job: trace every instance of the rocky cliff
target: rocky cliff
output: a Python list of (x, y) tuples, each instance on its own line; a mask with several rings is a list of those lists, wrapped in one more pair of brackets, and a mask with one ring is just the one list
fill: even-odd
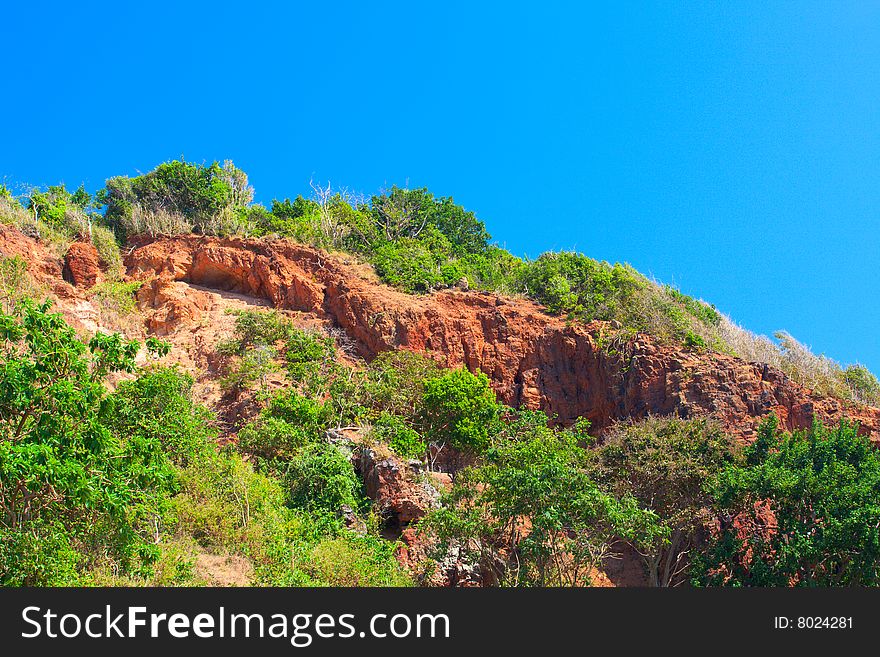
[(829, 423), (846, 416), (861, 422), (862, 432), (880, 441), (880, 409), (863, 407), (815, 394), (795, 383), (779, 370), (726, 355), (659, 344), (644, 334), (628, 338), (607, 323), (576, 324), (549, 315), (533, 302), (478, 292), (446, 291), (423, 296), (406, 295), (378, 283), (370, 270), (346, 256), (329, 254), (284, 240), (217, 239), (190, 235), (133, 242), (125, 261), (129, 276), (148, 281), (141, 293), (142, 307), (152, 310), (151, 326), (166, 332), (175, 330), (168, 318), (188, 318), (198, 313), (197, 290), (192, 297), (170, 288), (181, 282), (263, 298), (277, 307), (315, 313), (344, 330), (367, 360), (384, 350), (407, 349), (427, 353), (447, 367), (464, 366), (487, 373), (499, 397), (509, 405), (541, 409), (563, 422), (586, 416), (597, 432), (619, 419), (650, 414), (715, 415), (737, 437), (749, 441), (762, 417), (775, 411), (786, 429), (804, 428), (814, 417)]

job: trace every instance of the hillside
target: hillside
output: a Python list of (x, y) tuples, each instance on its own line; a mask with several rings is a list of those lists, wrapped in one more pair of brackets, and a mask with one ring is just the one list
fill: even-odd
[[(199, 320), (193, 289), (182, 289), (183, 300), (163, 292), (175, 281), (248, 295), (279, 308), (308, 312), (342, 329), (357, 348), (357, 354), (369, 361), (382, 351), (403, 349), (426, 353), (446, 368), (464, 367), (487, 374), (499, 399), (511, 406), (541, 410), (567, 424), (585, 416), (597, 433), (618, 420), (656, 415), (694, 416), (716, 414), (728, 432), (747, 440), (753, 437), (759, 421), (774, 411), (786, 430), (807, 429), (814, 418), (827, 423), (847, 417), (860, 422), (862, 432), (880, 440), (880, 410), (812, 393), (773, 367), (710, 351), (689, 351), (676, 346), (659, 345), (647, 334), (628, 336), (608, 322), (573, 324), (548, 314), (534, 302), (481, 292), (443, 291), (422, 298), (401, 293), (368, 278), (362, 268), (346, 263), (339, 257), (283, 240), (265, 241), (183, 236), (136, 242), (126, 260), (129, 277), (152, 281), (138, 298), (157, 314)], [(196, 312), (182, 310), (195, 305)]]
[[(862, 544), (858, 564), (848, 557), (854, 546), (810, 529), (840, 522), (846, 536), (879, 512), (880, 458), (868, 445), (880, 441), (877, 379), (859, 365), (844, 368), (808, 352), (788, 335), (778, 345), (738, 328), (714, 308), (643, 277), (627, 266), (602, 264), (576, 254), (549, 254), (529, 263), (491, 246), (483, 223), (448, 199), (397, 189), (360, 204), (321, 189), (316, 199), (275, 202), (271, 211), (252, 205), (245, 176), (228, 162), (221, 170), (172, 162), (143, 177), (111, 179), (99, 197), (106, 209), (99, 215), (88, 194), (53, 188), (22, 203), (0, 194), (0, 296), (5, 340), (0, 373), (0, 497), (6, 510), (0, 577), (5, 584), (499, 585), (834, 584), (880, 577), (880, 557)], [(805, 530), (817, 543), (792, 562), (780, 562), (779, 546)], [(59, 533), (58, 524), (83, 517)], [(848, 495), (845, 505), (826, 498)], [(51, 309), (32, 303), (48, 297)]]

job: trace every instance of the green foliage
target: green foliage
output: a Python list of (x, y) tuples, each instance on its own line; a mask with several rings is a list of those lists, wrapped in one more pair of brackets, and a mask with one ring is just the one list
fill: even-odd
[(37, 291), (27, 273), (27, 261), (19, 255), (10, 257), (0, 257), (0, 307), (10, 311), (18, 301), (31, 296)]
[(347, 587), (388, 586), (410, 586), (413, 582), (397, 562), (394, 553), (394, 544), (369, 535), (363, 536), (340, 536), (321, 540), (310, 552), (304, 568), (316, 583)]
[(448, 443), (459, 450), (481, 452), (487, 448), (491, 437), (498, 429), (501, 407), (497, 402), (486, 375), (481, 372), (473, 374), (464, 368), (447, 372), (433, 379), (425, 381), (421, 412), (421, 420), (425, 436), (430, 440), (439, 444)]
[(142, 281), (123, 282), (119, 281), (106, 281), (94, 286), (90, 291), (91, 297), (103, 307), (121, 316), (131, 315), (137, 308), (135, 295), (142, 285)]
[(320, 234), (319, 215), (319, 208), (315, 202), (299, 196), (292, 201), (286, 198), (282, 201), (274, 200), (270, 211), (260, 210), (250, 216), (254, 224), (256, 233), (261, 235), (274, 234), (290, 237), (301, 242), (318, 245), (324, 243), (324, 236)]
[[(756, 441), (745, 449), (743, 462), (729, 465), (718, 474), (712, 489), (718, 505), (728, 517), (738, 515), (740, 525), (751, 529), (745, 538), (729, 523), (725, 523), (705, 559), (699, 582), (740, 586), (874, 586), (880, 583), (880, 467), (880, 456), (867, 439), (858, 435), (858, 427), (844, 422), (835, 427), (824, 427), (816, 422), (808, 432), (779, 432), (777, 417), (771, 416), (760, 428)], [(773, 518), (758, 515), (766, 504)]]
[(438, 376), (441, 370), (435, 362), (426, 356), (412, 351), (398, 350), (380, 353), (370, 364), (366, 371), (363, 383), (358, 392), (359, 400), (364, 407), (411, 419), (415, 418), (421, 406), (425, 382)]
[[(263, 473), (257, 471), (234, 451), (218, 452), (212, 415), (192, 400), (192, 378), (174, 368), (149, 368), (108, 394), (100, 380), (111, 371), (133, 371), (138, 345), (115, 335), (96, 335), (86, 347), (60, 317), (25, 299), (0, 316), (0, 497), (0, 582), (4, 585), (64, 585), (83, 584), (174, 585), (203, 583), (196, 565), (203, 555), (235, 555), (242, 570), (237, 578), (263, 585), (403, 585), (410, 583), (393, 556), (393, 546), (373, 535), (356, 536), (341, 527), (340, 507), (361, 508), (360, 484), (346, 456), (322, 440), (328, 416), (327, 406), (291, 391), (276, 397), (259, 419), (239, 432), (239, 447), (251, 451)], [(169, 344), (151, 337), (146, 349), (156, 357), (168, 353)]]
[(304, 446), (292, 459), (283, 475), (285, 483), (289, 486), (291, 503), (295, 506), (312, 511), (338, 512), (344, 505), (356, 509), (360, 504), (360, 483), (348, 458), (334, 446), (326, 443), (317, 442)]
[[(132, 371), (138, 345), (114, 336), (97, 335), (85, 346), (58, 314), (49, 313), (49, 303), (38, 305), (26, 300), (17, 303), (11, 313), (0, 313), (0, 501), (3, 544), (19, 546), (13, 552), (3, 549), (0, 578), (4, 583), (33, 584), (68, 583), (76, 569), (85, 563), (111, 559), (123, 568), (138, 568), (155, 558), (155, 551), (142, 533), (149, 522), (163, 514), (164, 499), (173, 479), (171, 468), (157, 444), (125, 432), (114, 431), (113, 404), (100, 379), (111, 371)], [(46, 560), (31, 556), (45, 550)]]
[(256, 420), (244, 426), (238, 433), (238, 445), (241, 450), (262, 459), (274, 459), (289, 460), (304, 446), (320, 438), (317, 428), (306, 426), (296, 422), (292, 423), (280, 418), (264, 413)]
[(386, 242), (376, 248), (372, 260), (378, 274), (385, 282), (409, 292), (426, 292), (442, 285), (446, 286), (454, 284), (462, 276), (463, 270), (447, 260), (451, 246), (446, 238), (435, 229), (429, 227), (424, 230), (425, 235), (420, 238), (401, 237), (395, 240)]
[(663, 289), (668, 296), (674, 301), (678, 303), (686, 312), (700, 321), (704, 324), (717, 327), (721, 321), (721, 316), (714, 306), (702, 303), (691, 297), (668, 285), (664, 285)]
[(231, 339), (221, 342), (218, 346), (218, 351), (223, 354), (230, 355), (244, 355), (251, 347), (271, 346), (278, 342), (287, 338), (291, 331), (290, 324), (283, 315), (273, 310), (244, 310), (236, 313), (234, 335)]
[(861, 365), (850, 365), (843, 370), (843, 378), (854, 399), (859, 402), (874, 405), (880, 405), (880, 383), (876, 377), (865, 367)]
[(44, 521), (40, 517), (31, 521), (26, 528), (19, 529), (6, 523), (0, 524), (0, 585), (7, 587), (32, 586), (75, 586), (81, 584), (82, 578), (79, 568), (83, 558), (71, 543), (70, 532), (61, 521)]
[[(438, 536), (441, 552), (456, 544), (486, 571), (494, 574), (497, 580), (511, 585), (574, 586), (589, 584), (590, 570), (611, 554), (614, 542), (621, 538), (639, 545), (652, 543), (663, 533), (654, 513), (640, 509), (635, 499), (629, 496), (616, 498), (600, 490), (586, 469), (586, 455), (572, 434), (548, 429), (545, 418), (533, 413), (522, 418), (517, 431), (494, 444), (487, 454), (487, 463), (460, 472), (445, 507), (431, 513), (424, 522), (424, 528)], [(501, 554), (508, 554), (506, 560), (500, 561)]]
[(393, 186), (390, 191), (372, 197), (370, 213), (379, 240), (392, 241), (401, 238), (417, 238), (427, 226), (432, 226), (443, 235), (459, 254), (479, 252), (487, 247), (490, 237), (485, 228), (484, 224), (477, 219), (474, 214), (455, 204), (451, 197), (436, 199), (426, 188), (408, 189)]
[(45, 191), (36, 189), (29, 194), (27, 213), (10, 207), (9, 203), (0, 201), (0, 212), (5, 204), (13, 222), (23, 233), (55, 246), (60, 257), (65, 254), (70, 243), (74, 241), (91, 241), (98, 251), (100, 264), (111, 279), (120, 276), (122, 263), (121, 256), (114, 232), (101, 215), (96, 212), (92, 198), (82, 185), (72, 193), (63, 184), (48, 187)]
[(252, 199), (253, 190), (248, 186), (247, 176), (230, 162), (201, 165), (176, 160), (161, 164), (149, 173), (131, 178), (124, 176), (110, 178), (97, 197), (98, 202), (106, 206), (105, 218), (126, 238), (144, 231), (152, 235), (166, 231), (167, 225), (156, 219), (164, 215), (177, 215), (196, 231), (208, 234), (224, 234), (244, 225), (240, 217)]
[(651, 545), (642, 548), (650, 582), (653, 586), (669, 586), (684, 583), (692, 554), (701, 547), (701, 534), (708, 521), (705, 510), (713, 503), (705, 485), (721, 469), (734, 461), (731, 442), (718, 425), (705, 419), (651, 418), (641, 421), (616, 425), (604, 438), (600, 447), (591, 453), (591, 470), (599, 486), (618, 497), (630, 496), (636, 499), (640, 507), (655, 512), (663, 531)]
[(47, 191), (34, 190), (30, 196), (28, 209), (33, 211), (38, 218), (53, 228), (78, 236), (83, 237), (88, 235), (88, 218), (86, 214), (91, 202), (91, 197), (82, 186), (72, 193), (67, 190), (64, 184), (49, 186)]
[(383, 411), (373, 422), (371, 433), (373, 437), (389, 445), (396, 454), (404, 458), (421, 459), (425, 456), (427, 446), (417, 431), (408, 425), (402, 418)]
[(617, 264), (613, 266), (575, 253), (562, 252), (544, 254), (524, 268), (521, 274), (520, 285), (524, 292), (544, 305), (553, 313), (564, 312), (588, 319), (620, 319), (630, 307), (635, 293), (648, 283), (642, 277), (627, 266)]
[(192, 396), (193, 378), (176, 367), (165, 367), (145, 371), (138, 378), (120, 383), (112, 399), (111, 425), (119, 433), (157, 444), (174, 464), (183, 467), (198, 463), (213, 449), (212, 445), (217, 433), (212, 426), (213, 416), (203, 407), (193, 403)]
[(245, 390), (258, 383), (260, 390), (265, 389), (268, 375), (281, 369), (276, 360), (278, 354), (275, 345), (289, 336), (294, 329), (284, 316), (273, 310), (262, 311), (246, 310), (237, 313), (233, 337), (218, 343), (217, 352), (230, 358), (222, 384), (224, 387)]
[(335, 345), (332, 339), (319, 333), (293, 329), (289, 333), (285, 346), (285, 357), (288, 373), (293, 383), (308, 394), (322, 396), (326, 393), (328, 386), (337, 370)]
[(94, 224), (91, 229), (91, 240), (98, 253), (100, 266), (106, 271), (109, 278), (117, 278), (121, 276), (122, 268), (122, 258), (119, 246), (114, 233), (111, 228), (100, 224)]
[(545, 305), (550, 312), (562, 313), (584, 321), (598, 320), (615, 321), (630, 332), (645, 332), (665, 341), (679, 341), (689, 348), (702, 349), (707, 347), (720, 348), (724, 346), (719, 330), (722, 319), (720, 314), (712, 307), (684, 294), (669, 286), (660, 286), (646, 278), (628, 265), (601, 263), (577, 252), (544, 253), (535, 261), (527, 262), (515, 269), (515, 289)]

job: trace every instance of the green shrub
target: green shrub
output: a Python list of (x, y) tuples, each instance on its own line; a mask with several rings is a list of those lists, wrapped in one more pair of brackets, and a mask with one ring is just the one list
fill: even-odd
[(320, 438), (320, 434), (316, 430), (305, 427), (299, 423), (292, 423), (263, 413), (258, 419), (245, 425), (238, 433), (238, 446), (240, 450), (264, 459), (276, 459), (289, 460), (304, 446)]
[(192, 396), (193, 378), (175, 367), (160, 367), (142, 372), (136, 379), (121, 382), (111, 398), (112, 406), (111, 424), (118, 433), (144, 440), (147, 444), (157, 444), (174, 464), (182, 467), (198, 463), (209, 453), (213, 451), (217, 432), (212, 414), (202, 406), (194, 403)]
[(310, 552), (304, 567), (316, 584), (341, 587), (398, 586), (412, 586), (412, 580), (398, 563), (394, 555), (394, 544), (371, 536), (340, 536), (321, 540)]
[(410, 238), (400, 238), (385, 243), (378, 247), (372, 257), (377, 274), (387, 283), (411, 293), (418, 292), (428, 292), (444, 282), (439, 263), (443, 261), (442, 253), (432, 251), (431, 246), (418, 239)]
[(363, 406), (379, 412), (385, 411), (393, 415), (414, 419), (422, 403), (425, 381), (432, 379), (439, 375), (440, 369), (436, 363), (427, 356), (416, 352), (403, 350), (395, 350), (381, 353), (371, 362), (365, 374), (363, 384), (358, 391), (359, 399)]
[(455, 204), (451, 197), (436, 199), (426, 188), (408, 189), (393, 186), (389, 191), (372, 197), (370, 211), (378, 241), (392, 241), (401, 238), (419, 238), (427, 227), (433, 227), (446, 238), (446, 243), (459, 254), (480, 252), (487, 247), (490, 238), (483, 223), (476, 218), (474, 214)]
[(439, 444), (448, 443), (457, 449), (478, 452), (485, 450), (493, 433), (498, 429), (501, 407), (497, 402), (486, 375), (481, 372), (473, 374), (464, 368), (447, 372), (433, 379), (425, 381), (421, 412), (421, 419), (425, 436)]
[[(444, 506), (430, 513), (423, 522), (423, 528), (438, 538), (438, 556), (442, 556), (452, 545), (459, 546), (464, 558), (477, 562), (486, 574), (492, 573), (497, 582), (511, 585), (552, 586), (580, 586), (589, 584), (592, 570), (613, 554), (613, 544), (622, 538), (640, 546), (659, 540), (663, 532), (652, 512), (642, 510), (631, 496), (616, 498), (600, 490), (586, 469), (586, 455), (572, 435), (543, 427), (536, 416), (528, 416), (517, 432), (496, 442), (488, 452), (486, 463), (468, 468), (459, 473)], [(529, 531), (519, 531), (527, 523)]]
[(875, 405), (880, 404), (880, 383), (876, 377), (865, 367), (861, 365), (850, 365), (843, 370), (843, 377), (846, 384), (852, 393), (854, 399), (863, 403)]
[(119, 281), (106, 281), (93, 287), (89, 292), (92, 298), (97, 301), (105, 308), (121, 316), (129, 315), (137, 310), (136, 294), (142, 285), (142, 281), (123, 282)]
[(60, 520), (47, 520), (37, 519), (26, 528), (18, 528), (0, 524), (0, 585), (7, 587), (36, 586), (74, 586), (81, 585), (83, 576), (78, 567), (84, 559), (71, 543), (70, 533)]
[[(141, 433), (120, 429), (115, 416), (117, 398), (107, 395), (102, 378), (112, 371), (132, 371), (139, 344), (123, 340), (119, 335), (95, 335), (87, 346), (77, 339), (75, 331), (57, 314), (49, 313), (49, 303), (38, 305), (22, 299), (10, 313), (0, 313), (0, 480), (0, 504), (9, 511), (0, 518), (5, 544), (16, 544), (16, 553), (3, 552), (7, 570), (16, 582), (43, 584), (67, 582), (73, 570), (111, 562), (116, 569), (137, 571), (148, 566), (159, 553), (147, 538), (147, 529), (164, 516), (175, 477), (159, 441)], [(45, 559), (33, 555), (45, 551)]]
[(98, 224), (94, 224), (91, 230), (91, 240), (97, 251), (99, 256), (99, 262), (101, 266), (106, 272), (108, 277), (112, 279), (117, 278), (122, 274), (122, 259), (120, 250), (113, 231), (109, 227)]
[(27, 272), (27, 261), (19, 255), (9, 257), (0, 256), (0, 308), (4, 308), (10, 313), (16, 302), (28, 297), (36, 296), (37, 288), (31, 280)]
[(284, 474), (284, 481), (290, 492), (290, 500), (293, 505), (311, 511), (338, 512), (344, 505), (355, 509), (360, 506), (360, 483), (349, 460), (335, 447), (326, 443), (312, 443), (302, 448), (290, 462)]
[(651, 586), (671, 586), (686, 583), (691, 560), (704, 547), (702, 537), (710, 520), (706, 511), (714, 501), (706, 487), (718, 471), (734, 461), (733, 443), (717, 423), (707, 420), (651, 417), (644, 420), (620, 423), (605, 433), (601, 445), (590, 453), (590, 470), (599, 486), (618, 497), (630, 496), (636, 499), (640, 507), (654, 512), (663, 530), (652, 543), (640, 547)]
[(404, 458), (421, 459), (425, 456), (427, 446), (418, 433), (400, 418), (383, 411), (373, 423), (371, 433), (372, 437), (387, 444), (398, 455)]
[[(756, 441), (745, 448), (743, 462), (727, 465), (714, 479), (711, 490), (724, 518), (737, 517), (738, 523), (724, 522), (702, 562), (702, 568), (694, 579), (700, 583), (746, 586), (876, 586), (880, 581), (880, 503), (880, 455), (866, 438), (858, 435), (858, 427), (844, 422), (835, 427), (824, 427), (816, 422), (808, 432), (779, 432), (777, 418), (773, 415), (761, 425)], [(736, 527), (749, 529), (745, 535)], [(773, 514), (769, 522), (766, 513)]]
[(721, 321), (721, 316), (714, 306), (700, 302), (693, 298), (668, 285), (664, 285), (663, 289), (670, 298), (679, 304), (692, 316), (696, 318), (704, 324), (710, 326), (718, 326)]
[(630, 267), (618, 264), (610, 265), (575, 253), (545, 253), (522, 269), (519, 285), (524, 292), (546, 306), (552, 312), (565, 312), (587, 319), (617, 319), (629, 324), (628, 312), (637, 291), (647, 285), (647, 281)]
[[(209, 234), (224, 234), (231, 227), (242, 226), (240, 209), (246, 208), (252, 199), (253, 190), (249, 187), (246, 174), (227, 161), (222, 166), (216, 162), (209, 165), (199, 165), (176, 160), (161, 164), (149, 173), (131, 178), (124, 176), (110, 178), (97, 196), (98, 202), (106, 206), (105, 217), (126, 239), (140, 232), (155, 234), (165, 232), (167, 222), (152, 222), (165, 216), (178, 216), (196, 231)], [(143, 218), (151, 220), (144, 223)]]
[(327, 391), (338, 368), (336, 362), (336, 351), (334, 341), (329, 337), (317, 332), (292, 329), (288, 334), (285, 346), (285, 357), (288, 373), (292, 382), (296, 385), (306, 394), (314, 396), (323, 396)]

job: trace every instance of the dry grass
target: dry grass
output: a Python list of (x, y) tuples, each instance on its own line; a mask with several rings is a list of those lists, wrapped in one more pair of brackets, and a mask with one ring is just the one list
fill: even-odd
[(849, 383), (847, 374), (853, 366), (845, 368), (835, 361), (823, 355), (816, 355), (805, 345), (786, 332), (780, 331), (775, 334), (776, 342), (765, 336), (755, 334), (737, 325), (728, 316), (722, 316), (722, 320), (718, 328), (720, 337), (734, 355), (749, 361), (768, 364), (782, 371), (796, 382), (822, 395), (829, 395), (865, 404), (877, 404), (880, 400), (875, 393), (863, 391)]
[(150, 236), (186, 234), (192, 232), (192, 226), (181, 214), (161, 209), (153, 211), (136, 203), (132, 208), (131, 214), (123, 223), (123, 229), (127, 235), (146, 234)]

